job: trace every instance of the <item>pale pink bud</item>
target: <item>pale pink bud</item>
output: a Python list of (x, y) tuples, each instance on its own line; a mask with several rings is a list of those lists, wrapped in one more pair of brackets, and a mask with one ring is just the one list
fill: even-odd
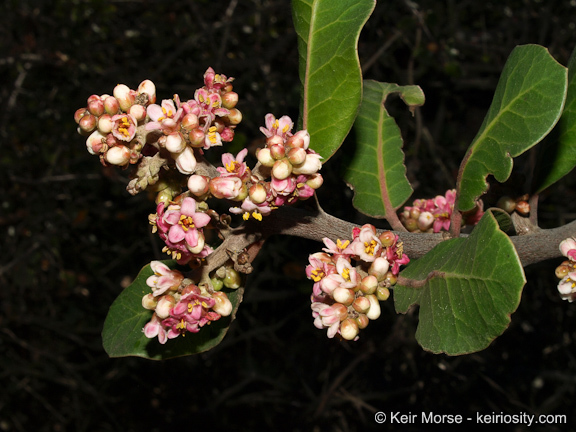
[(111, 132), (114, 126), (114, 122), (112, 121), (112, 117), (108, 114), (103, 114), (98, 120), (98, 130), (103, 134), (107, 134)]
[(125, 112), (127, 112), (131, 106), (135, 103), (135, 96), (133, 91), (127, 86), (123, 84), (119, 84), (114, 88), (113, 93), (114, 97), (116, 98), (119, 104), (121, 109)]
[(291, 164), (287, 159), (283, 159), (275, 162), (272, 169), (272, 176), (279, 180), (283, 180), (287, 178), (291, 175), (293, 169)]
[(103, 114), (104, 112), (104, 104), (100, 96), (94, 95), (89, 98), (88, 99), (88, 111), (95, 116), (99, 116)]
[(182, 152), (177, 155), (172, 155), (175, 159), (176, 165), (179, 172), (183, 174), (192, 174), (195, 170), (197, 162), (193, 151), (190, 147), (186, 147)]
[(182, 152), (186, 147), (186, 142), (184, 141), (179, 133), (174, 133), (167, 136), (165, 143), (165, 147), (169, 152), (178, 154)]
[(191, 146), (199, 148), (204, 146), (206, 136), (204, 131), (200, 128), (195, 128), (197, 129), (192, 129), (189, 134), (190, 144)]
[(212, 308), (214, 311), (224, 317), (230, 315), (232, 311), (233, 307), (230, 301), (227, 296), (224, 292), (219, 291), (213, 293), (211, 297), (215, 300), (215, 304)]
[(87, 149), (90, 153), (94, 155), (100, 153), (104, 145), (106, 140), (106, 136), (102, 134), (98, 131), (95, 131), (87, 138), (86, 143)]
[(75, 111), (74, 118), (75, 121), (78, 125), (80, 121), (88, 112), (86, 108), (79, 108), (79, 109)]
[(358, 335), (359, 331), (359, 327), (357, 323), (354, 319), (348, 318), (341, 322), (340, 331), (341, 335), (344, 339), (349, 340), (354, 340)]
[[(198, 116), (192, 113), (187, 113), (182, 119), (181, 124), (183, 128), (190, 130), (195, 129), (199, 127), (199, 121)], [(204, 139), (204, 136), (202, 136), (202, 143)]]
[(175, 298), (171, 295), (163, 295), (159, 300), (157, 305), (155, 309), (156, 314), (160, 319), (164, 319), (168, 317), (170, 313), (176, 302)]
[(267, 191), (265, 187), (265, 186), (260, 183), (256, 183), (250, 187), (249, 192), (250, 200), (255, 204), (260, 204), (264, 202), (266, 200), (267, 196)]
[(389, 263), (387, 259), (381, 256), (374, 259), (368, 271), (369, 274), (374, 276), (380, 281), (384, 280), (389, 269)]
[(225, 108), (230, 110), (235, 107), (239, 99), (238, 94), (235, 92), (229, 92), (222, 95), (222, 106)]
[(360, 314), (358, 315), (360, 316), (356, 317), (356, 321), (359, 327), (359, 329), (363, 329), (367, 327), (369, 323), (369, 318), (364, 314)]
[(374, 320), (380, 317), (381, 313), (381, 308), (379, 302), (377, 298), (374, 294), (370, 294), (372, 295), (368, 295), (364, 298), (367, 298), (370, 302), (370, 307), (366, 314), (366, 315), (369, 319)]
[(205, 194), (209, 191), (209, 182), (210, 178), (206, 176), (198, 175), (193, 175), (189, 177), (187, 185), (189, 190), (196, 196), (201, 196)]
[(378, 281), (376, 277), (372, 275), (368, 275), (362, 279), (362, 281), (360, 285), (360, 290), (365, 294), (373, 294), (376, 290), (378, 286)]
[(272, 135), (266, 139), (266, 146), (269, 148), (274, 145), (284, 145), (284, 138), (278, 135)]
[(314, 189), (318, 189), (323, 183), (323, 178), (321, 174), (317, 173), (310, 175), (310, 177), (306, 182), (306, 183), (310, 188)]
[(571, 258), (569, 254), (570, 250), (576, 250), (576, 240), (573, 238), (567, 238), (560, 243), (559, 248), (562, 254), (567, 257)]
[(353, 302), (352, 306), (357, 312), (365, 314), (370, 308), (371, 306), (370, 300), (365, 297), (361, 296), (361, 297), (356, 298)]
[(115, 97), (111, 96), (110, 96), (104, 99), (104, 106), (106, 113), (112, 116), (117, 114), (118, 113), (120, 109), (120, 105), (118, 101)]
[(132, 115), (137, 121), (138, 122), (142, 122), (146, 117), (146, 108), (143, 106), (138, 104), (134, 104), (136, 105), (133, 105), (129, 108), (128, 113)]
[(157, 304), (158, 303), (157, 298), (154, 297), (152, 293), (150, 293), (143, 296), (142, 301), (142, 306), (146, 309), (150, 310), (154, 310), (156, 308)]
[(339, 287), (335, 289), (334, 290), (332, 294), (332, 295), (335, 301), (342, 304), (346, 306), (351, 305), (354, 300), (354, 290), (345, 288)]
[(279, 160), (285, 157), (285, 148), (283, 144), (274, 144), (268, 147), (271, 155), (275, 160)]
[(84, 115), (79, 121), (79, 127), (82, 131), (87, 133), (91, 132), (95, 129), (97, 124), (97, 120), (95, 116), (91, 114), (87, 114), (89, 115)]
[(154, 83), (150, 80), (144, 80), (139, 84), (138, 89), (138, 94), (141, 94), (146, 93), (148, 96), (148, 102), (153, 105), (156, 101), (156, 89)]
[(239, 194), (242, 188), (242, 180), (235, 176), (228, 176), (226, 177), (218, 177), (210, 179), (210, 190), (213, 196), (220, 199), (224, 198), (229, 199), (235, 199)]
[(339, 317), (338, 318), (340, 322), (347, 318), (348, 314), (348, 310), (347, 307), (342, 304), (338, 303), (336, 303), (331, 306), (334, 311), (335, 316)]
[(306, 130), (302, 130), (297, 132), (292, 136), (287, 139), (286, 143), (289, 147), (294, 148), (301, 148), (305, 150), (308, 149), (310, 141), (310, 135)]
[(126, 146), (121, 145), (110, 148), (106, 153), (105, 160), (112, 165), (123, 166), (129, 163), (130, 157), (130, 150)]
[(306, 151), (302, 148), (293, 148), (289, 150), (288, 155), (288, 159), (292, 165), (300, 165), (304, 163), (306, 159)]
[(434, 216), (429, 212), (425, 211), (421, 213), (420, 214), (417, 221), (417, 225), (419, 229), (419, 230), (424, 232), (431, 228), (434, 222)]
[(227, 116), (228, 122), (232, 125), (238, 125), (242, 120), (242, 114), (238, 109), (234, 108), (233, 109), (232, 108)]
[(321, 156), (315, 153), (307, 153), (305, 161), (302, 165), (295, 166), (293, 170), (295, 174), (305, 174), (309, 175), (317, 172), (321, 169), (322, 165), (320, 160)]
[(263, 165), (267, 167), (272, 167), (276, 161), (275, 160), (272, 156), (269, 148), (263, 148), (259, 149), (256, 155), (259, 162)]

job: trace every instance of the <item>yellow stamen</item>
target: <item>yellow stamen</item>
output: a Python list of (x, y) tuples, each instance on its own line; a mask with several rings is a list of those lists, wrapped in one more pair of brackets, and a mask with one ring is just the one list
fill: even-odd
[(245, 212), (243, 215), (243, 219), (246, 220), (248, 220), (250, 218), (250, 214), (249, 212)]
[(375, 254), (374, 253), (375, 248), (377, 244), (375, 240), (372, 240), (370, 243), (366, 242), (364, 242), (365, 248), (365, 253), (371, 255)]
[(179, 224), (186, 233), (190, 228), (195, 228), (192, 217), (190, 216), (181, 215), (180, 217)]
[(236, 171), (237, 167), (239, 164), (238, 162), (234, 161), (233, 160), (230, 164), (226, 164), (226, 170), (231, 173)]
[(252, 214), (253, 218), (259, 221), (262, 221), (262, 216), (259, 212), (255, 211)]
[(342, 272), (342, 276), (346, 281), (350, 281), (350, 270), (347, 268), (345, 268)]
[(345, 240), (347, 241), (343, 242), (339, 239), (337, 239), (336, 245), (339, 250), (343, 250), (347, 248), (349, 246), (350, 242), (350, 240)]
[(176, 328), (181, 331), (185, 331), (186, 329), (186, 325), (184, 319), (180, 319), (182, 320), (177, 324)]
[(319, 282), (325, 275), (323, 271), (321, 269), (317, 268), (311, 272), (311, 277), (314, 282)]

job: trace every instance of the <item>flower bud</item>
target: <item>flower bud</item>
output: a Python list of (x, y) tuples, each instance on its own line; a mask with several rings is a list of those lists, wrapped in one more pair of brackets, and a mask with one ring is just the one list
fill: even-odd
[(142, 301), (142, 306), (146, 309), (150, 310), (154, 310), (156, 307), (158, 303), (158, 299), (154, 297), (152, 293), (150, 293), (143, 296)]
[[(189, 130), (197, 129), (199, 126), (199, 121), (198, 116), (192, 113), (188, 113), (183, 117), (181, 122), (181, 126), (186, 129)], [(202, 136), (202, 142), (204, 138)]]
[(171, 201), (173, 197), (173, 193), (171, 189), (167, 188), (157, 193), (155, 200), (155, 203), (158, 204), (162, 202), (166, 205)]
[(113, 93), (114, 97), (116, 98), (119, 104), (122, 111), (127, 112), (131, 106), (135, 103), (135, 96), (132, 90), (127, 86), (123, 84), (119, 84), (114, 88)]
[(332, 295), (335, 301), (342, 304), (346, 306), (349, 306), (354, 300), (354, 291), (351, 289), (339, 287), (335, 289), (334, 290), (332, 294)]
[(306, 130), (302, 130), (297, 132), (286, 140), (286, 145), (291, 148), (300, 148), (305, 150), (308, 149), (310, 141), (310, 135)]
[(528, 216), (530, 212), (530, 206), (528, 202), (524, 200), (523, 200), (516, 202), (516, 212), (523, 216)]
[(89, 115), (84, 115), (79, 121), (79, 127), (83, 132), (88, 133), (92, 132), (96, 128), (97, 122), (97, 120), (95, 116), (91, 114), (87, 114)]
[(232, 92), (224, 93), (222, 96), (222, 106), (225, 108), (230, 110), (235, 107), (239, 99), (238, 93), (230, 91)]
[(418, 230), (418, 227), (417, 220), (412, 218), (413, 217), (409, 217), (404, 223), (404, 225), (409, 232), (414, 232)]
[(79, 108), (79, 109), (75, 111), (74, 118), (75, 121), (78, 125), (80, 121), (85, 115), (89, 114), (86, 108)]
[(150, 80), (143, 80), (139, 85), (137, 90), (138, 94), (144, 94), (144, 93), (148, 95), (148, 103), (153, 105), (156, 101), (156, 89), (154, 83)]
[(165, 147), (169, 152), (178, 154), (182, 152), (186, 147), (186, 143), (181, 137), (180, 133), (172, 133), (166, 137)]
[(270, 149), (266, 148), (261, 148), (263, 149), (259, 149), (256, 155), (259, 162), (263, 165), (267, 167), (272, 167), (275, 163), (276, 162), (274, 158), (273, 158), (271, 154)]
[(226, 268), (226, 275), (223, 280), (224, 286), (231, 289), (236, 289), (240, 287), (241, 285), (242, 279), (241, 281), (241, 276), (237, 271), (232, 268)]
[(238, 125), (242, 120), (242, 114), (238, 109), (234, 108), (232, 109), (231, 109), (229, 114), (226, 117), (231, 125)]
[(555, 273), (557, 278), (561, 279), (568, 275), (568, 273), (572, 270), (570, 266), (564, 265), (560, 265), (555, 269)]
[(359, 329), (363, 329), (367, 327), (369, 323), (369, 318), (364, 314), (359, 314), (357, 318), (355, 319), (358, 325)]
[(370, 301), (365, 297), (364, 296), (360, 296), (353, 300), (352, 307), (358, 312), (364, 314), (370, 309), (371, 305)]
[(98, 120), (98, 131), (102, 133), (103, 134), (107, 134), (111, 132), (114, 126), (115, 122), (112, 121), (112, 117), (108, 114), (103, 114)]
[(292, 165), (300, 165), (304, 163), (306, 159), (306, 152), (304, 149), (300, 148), (293, 148), (289, 150), (288, 155), (288, 159)]
[(268, 147), (271, 155), (275, 160), (279, 160), (285, 157), (285, 148), (283, 144), (274, 144)]
[(342, 304), (338, 303), (336, 303), (331, 306), (334, 311), (335, 315), (337, 316), (340, 321), (342, 321), (348, 317), (348, 311), (347, 307)]
[(224, 284), (223, 285), (223, 280), (215, 277), (213, 278), (211, 278), (211, 282), (212, 286), (215, 291), (219, 291), (223, 288)]
[(190, 140), (190, 145), (193, 147), (199, 148), (204, 146), (205, 141), (206, 137), (205, 132), (200, 128), (195, 128), (190, 131), (188, 136)]
[(102, 134), (99, 131), (95, 131), (87, 138), (86, 143), (87, 149), (90, 153), (94, 155), (100, 153), (105, 147), (106, 136)]
[(194, 153), (192, 149), (187, 146), (182, 152), (175, 157), (175, 160), (178, 171), (183, 174), (191, 174), (195, 171), (196, 165), (196, 159)]
[(496, 205), (497, 207), (502, 209), (508, 213), (512, 213), (515, 209), (516, 207), (516, 201), (510, 197), (508, 196), (502, 196), (498, 201)]
[(341, 322), (340, 331), (341, 335), (344, 339), (348, 340), (352, 340), (357, 337), (359, 332), (359, 328), (358, 324), (353, 318), (348, 318)]
[(379, 235), (379, 239), (381, 242), (383, 247), (389, 247), (395, 244), (396, 242), (396, 236), (393, 232), (389, 231), (385, 231)]
[(100, 96), (94, 95), (93, 95), (88, 98), (88, 105), (87, 107), (89, 112), (93, 115), (97, 117), (103, 114), (104, 112), (104, 104)]
[(143, 122), (146, 117), (147, 112), (145, 107), (141, 105), (137, 104), (136, 104), (134, 105), (133, 105), (129, 108), (128, 113), (132, 115), (137, 121), (138, 122)]
[(274, 145), (279, 145), (284, 146), (284, 139), (280, 136), (276, 135), (272, 135), (266, 139), (266, 146), (269, 148)]
[(376, 290), (378, 286), (378, 281), (376, 277), (372, 275), (368, 275), (362, 279), (360, 286), (360, 290), (365, 294), (373, 294)]
[(314, 189), (318, 189), (323, 183), (323, 178), (321, 174), (317, 173), (311, 175), (310, 176), (306, 182), (306, 183), (310, 188)]
[(291, 175), (292, 171), (292, 166), (287, 159), (282, 159), (276, 161), (273, 166), (272, 171), (272, 176), (279, 180), (283, 180), (287, 178)]
[(303, 164), (294, 167), (293, 172), (296, 174), (304, 174), (308, 175), (316, 173), (321, 169), (322, 165), (320, 160), (321, 156), (315, 153), (308, 153)]
[(425, 211), (420, 214), (417, 221), (417, 225), (419, 230), (425, 232), (430, 228), (431, 228), (434, 222), (434, 216), (429, 212)]
[(165, 295), (160, 298), (156, 307), (155, 311), (157, 315), (160, 319), (164, 319), (168, 317), (170, 313), (176, 302), (175, 298), (171, 295)]
[(240, 193), (242, 188), (243, 182), (239, 177), (233, 176), (229, 176), (225, 177), (215, 177), (210, 180), (210, 191), (214, 197), (220, 199), (224, 198), (229, 199), (236, 199)]
[(187, 244), (187, 249), (193, 254), (199, 254), (203, 250), (205, 243), (205, 239), (204, 234), (200, 232), (198, 235), (198, 241), (196, 246), (194, 247), (189, 247)]
[(378, 300), (381, 301), (386, 301), (389, 297), (390, 296), (390, 292), (388, 288), (384, 287), (378, 287), (376, 291), (376, 295)]
[(366, 297), (370, 302), (370, 307), (366, 314), (366, 315), (369, 319), (373, 320), (378, 319), (381, 314), (381, 310), (379, 302), (376, 296), (372, 294), (373, 295), (367, 295)]
[(188, 180), (187, 186), (190, 191), (196, 196), (201, 196), (205, 194), (209, 191), (209, 182), (210, 178), (206, 176), (198, 175), (191, 175)]
[(418, 220), (419, 217), (421, 212), (420, 213), (420, 209), (413, 207), (410, 211), (410, 218), (417, 220)]
[(570, 251), (575, 250), (576, 250), (576, 240), (573, 238), (566, 238), (565, 240), (561, 241), (559, 245), (559, 249), (563, 256), (569, 257), (569, 255)]
[(266, 200), (267, 196), (267, 191), (265, 187), (265, 186), (260, 183), (256, 183), (250, 187), (249, 192), (250, 200), (255, 204), (260, 204), (264, 202)]
[(110, 115), (111, 116), (118, 114), (120, 110), (120, 105), (118, 101), (115, 97), (112, 96), (108, 96), (108, 97), (104, 99), (104, 106), (106, 113)]
[(215, 300), (215, 304), (212, 308), (214, 311), (224, 317), (231, 314), (233, 308), (232, 304), (224, 292), (219, 291), (213, 293), (211, 297)]
[(129, 163), (130, 157), (130, 151), (125, 145), (119, 145), (108, 149), (105, 155), (105, 160), (112, 165), (123, 166)]
[(376, 277), (378, 281), (384, 280), (389, 269), (389, 263), (387, 259), (381, 256), (374, 259), (374, 260), (370, 266), (368, 273)]

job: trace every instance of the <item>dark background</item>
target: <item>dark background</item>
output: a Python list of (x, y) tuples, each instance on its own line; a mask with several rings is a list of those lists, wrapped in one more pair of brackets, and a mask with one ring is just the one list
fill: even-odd
[[(204, 428), (216, 431), (286, 430), (291, 431), (429, 430), (420, 425), (378, 426), (373, 420), (375, 411), (413, 413), (429, 411), (475, 417), (475, 413), (567, 414), (569, 425), (532, 426), (531, 430), (575, 430), (576, 416), (573, 411), (576, 377), (574, 305), (561, 301), (555, 289), (554, 261), (529, 267), (522, 302), (507, 332), (483, 352), (459, 357), (427, 354), (415, 342), (416, 315), (396, 316), (391, 301), (383, 305), (383, 316), (364, 330), (358, 343), (332, 341), (313, 326), (308, 300), (311, 286), (303, 271), (309, 253), (319, 250), (322, 245), (293, 238), (271, 238), (259, 258), (237, 318), (223, 343), (209, 353), (159, 363), (137, 358), (109, 359), (102, 348), (100, 332), (109, 305), (145, 263), (162, 257), (160, 243), (150, 234), (146, 216), (155, 208), (144, 193), (132, 198), (124, 191), (129, 172), (104, 168), (85, 149), (84, 139), (76, 133), (73, 114), (91, 94), (110, 93), (118, 82), (134, 88), (145, 78), (155, 81), (159, 100), (177, 93), (186, 101), (200, 85), (207, 66), (234, 78), (245, 120), (238, 128), (236, 146), (256, 141), (266, 112), (297, 117), (299, 89), (296, 40), (288, 1), (263, 0), (221, 1), (4, 1), (0, 7), (0, 236), (0, 431), (157, 431)], [(406, 135), (407, 167), (416, 188), (415, 198), (431, 197), (453, 186), (459, 161), (482, 121), (507, 56), (516, 44), (542, 43), (564, 65), (575, 45), (576, 1), (421, 1), (379, 2), (360, 38), (359, 51), (366, 78), (423, 86), (428, 100), (414, 120), (399, 103), (391, 102)], [(542, 198), (540, 219), (543, 226), (557, 226), (575, 218), (574, 182), (568, 177)], [(320, 202), (328, 211), (352, 221), (366, 221), (350, 210), (350, 193), (339, 179), (337, 156), (322, 169), (327, 184), (320, 192)], [(520, 195), (525, 192), (521, 168), (515, 182), (495, 190)], [(486, 197), (488, 206), (495, 193)]]

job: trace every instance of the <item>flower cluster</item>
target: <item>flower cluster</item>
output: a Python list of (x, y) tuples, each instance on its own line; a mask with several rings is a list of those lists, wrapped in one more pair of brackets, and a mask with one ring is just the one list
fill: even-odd
[[(413, 202), (413, 206), (405, 206), (403, 211), (400, 214), (400, 219), (403, 225), (411, 232), (432, 232), (437, 233), (443, 230), (448, 232), (450, 225), (450, 221), (454, 207), (456, 196), (456, 189), (446, 191), (445, 195), (439, 195), (432, 199), (418, 199)], [(483, 205), (481, 201), (478, 201), (476, 207), (470, 212), (463, 214), (464, 224), (471, 225), (477, 224), (483, 214)]]
[(194, 258), (204, 258), (212, 252), (212, 248), (205, 244), (205, 237), (203, 232), (203, 228), (208, 225), (211, 220), (210, 216), (204, 212), (198, 211), (198, 203), (193, 197), (184, 197), (180, 194), (181, 201), (177, 200), (168, 205), (161, 201), (157, 206), (156, 214), (150, 215), (149, 219), (153, 227), (153, 232), (158, 232), (161, 239), (165, 242), (166, 246), (164, 247), (163, 252), (167, 253), (177, 260), (179, 264), (185, 264), (189, 262)]
[(232, 305), (226, 294), (220, 291), (209, 292), (203, 287), (196, 286), (191, 280), (187, 279), (177, 270), (172, 270), (159, 261), (152, 261), (150, 265), (154, 273), (146, 282), (153, 292), (145, 295), (142, 299), (142, 307), (154, 311), (151, 320), (144, 326), (143, 331), (146, 337), (151, 338), (158, 337), (160, 344), (165, 344), (167, 340), (175, 338), (188, 332), (193, 333), (199, 332), (202, 327), (225, 316), (231, 315)]
[(122, 84), (117, 85), (114, 89), (113, 95), (92, 95), (87, 100), (87, 106), (76, 111), (74, 117), (78, 127), (78, 132), (83, 135), (88, 135), (86, 142), (87, 149), (91, 154), (98, 155), (103, 165), (111, 165), (124, 166), (138, 163), (142, 155), (142, 151), (145, 145), (145, 140), (137, 134), (137, 127), (145, 122), (147, 115), (146, 107), (156, 101), (156, 92), (155, 85), (149, 80), (145, 80), (139, 85), (137, 90), (133, 90)]
[(567, 238), (560, 243), (559, 248), (561, 252), (569, 260), (565, 260), (561, 265), (556, 268), (556, 276), (561, 279), (558, 285), (558, 290), (562, 299), (571, 302), (576, 299), (576, 238)]
[[(401, 266), (409, 263), (409, 258), (403, 251), (403, 244), (393, 232), (386, 231), (378, 235), (374, 226), (367, 224), (359, 228), (354, 228), (352, 242), (338, 239), (336, 243), (327, 238), (323, 239), (326, 247), (323, 251), (310, 255), (309, 264), (306, 268), (307, 277), (314, 282), (311, 307), (315, 327), (322, 329), (327, 328), (327, 334), (330, 339), (337, 335), (345, 340), (357, 340), (359, 331), (367, 326), (370, 320), (375, 320), (380, 316), (381, 310), (379, 300), (384, 301), (390, 296), (389, 288), (395, 284)], [(352, 260), (356, 261), (356, 266), (352, 265)]]

